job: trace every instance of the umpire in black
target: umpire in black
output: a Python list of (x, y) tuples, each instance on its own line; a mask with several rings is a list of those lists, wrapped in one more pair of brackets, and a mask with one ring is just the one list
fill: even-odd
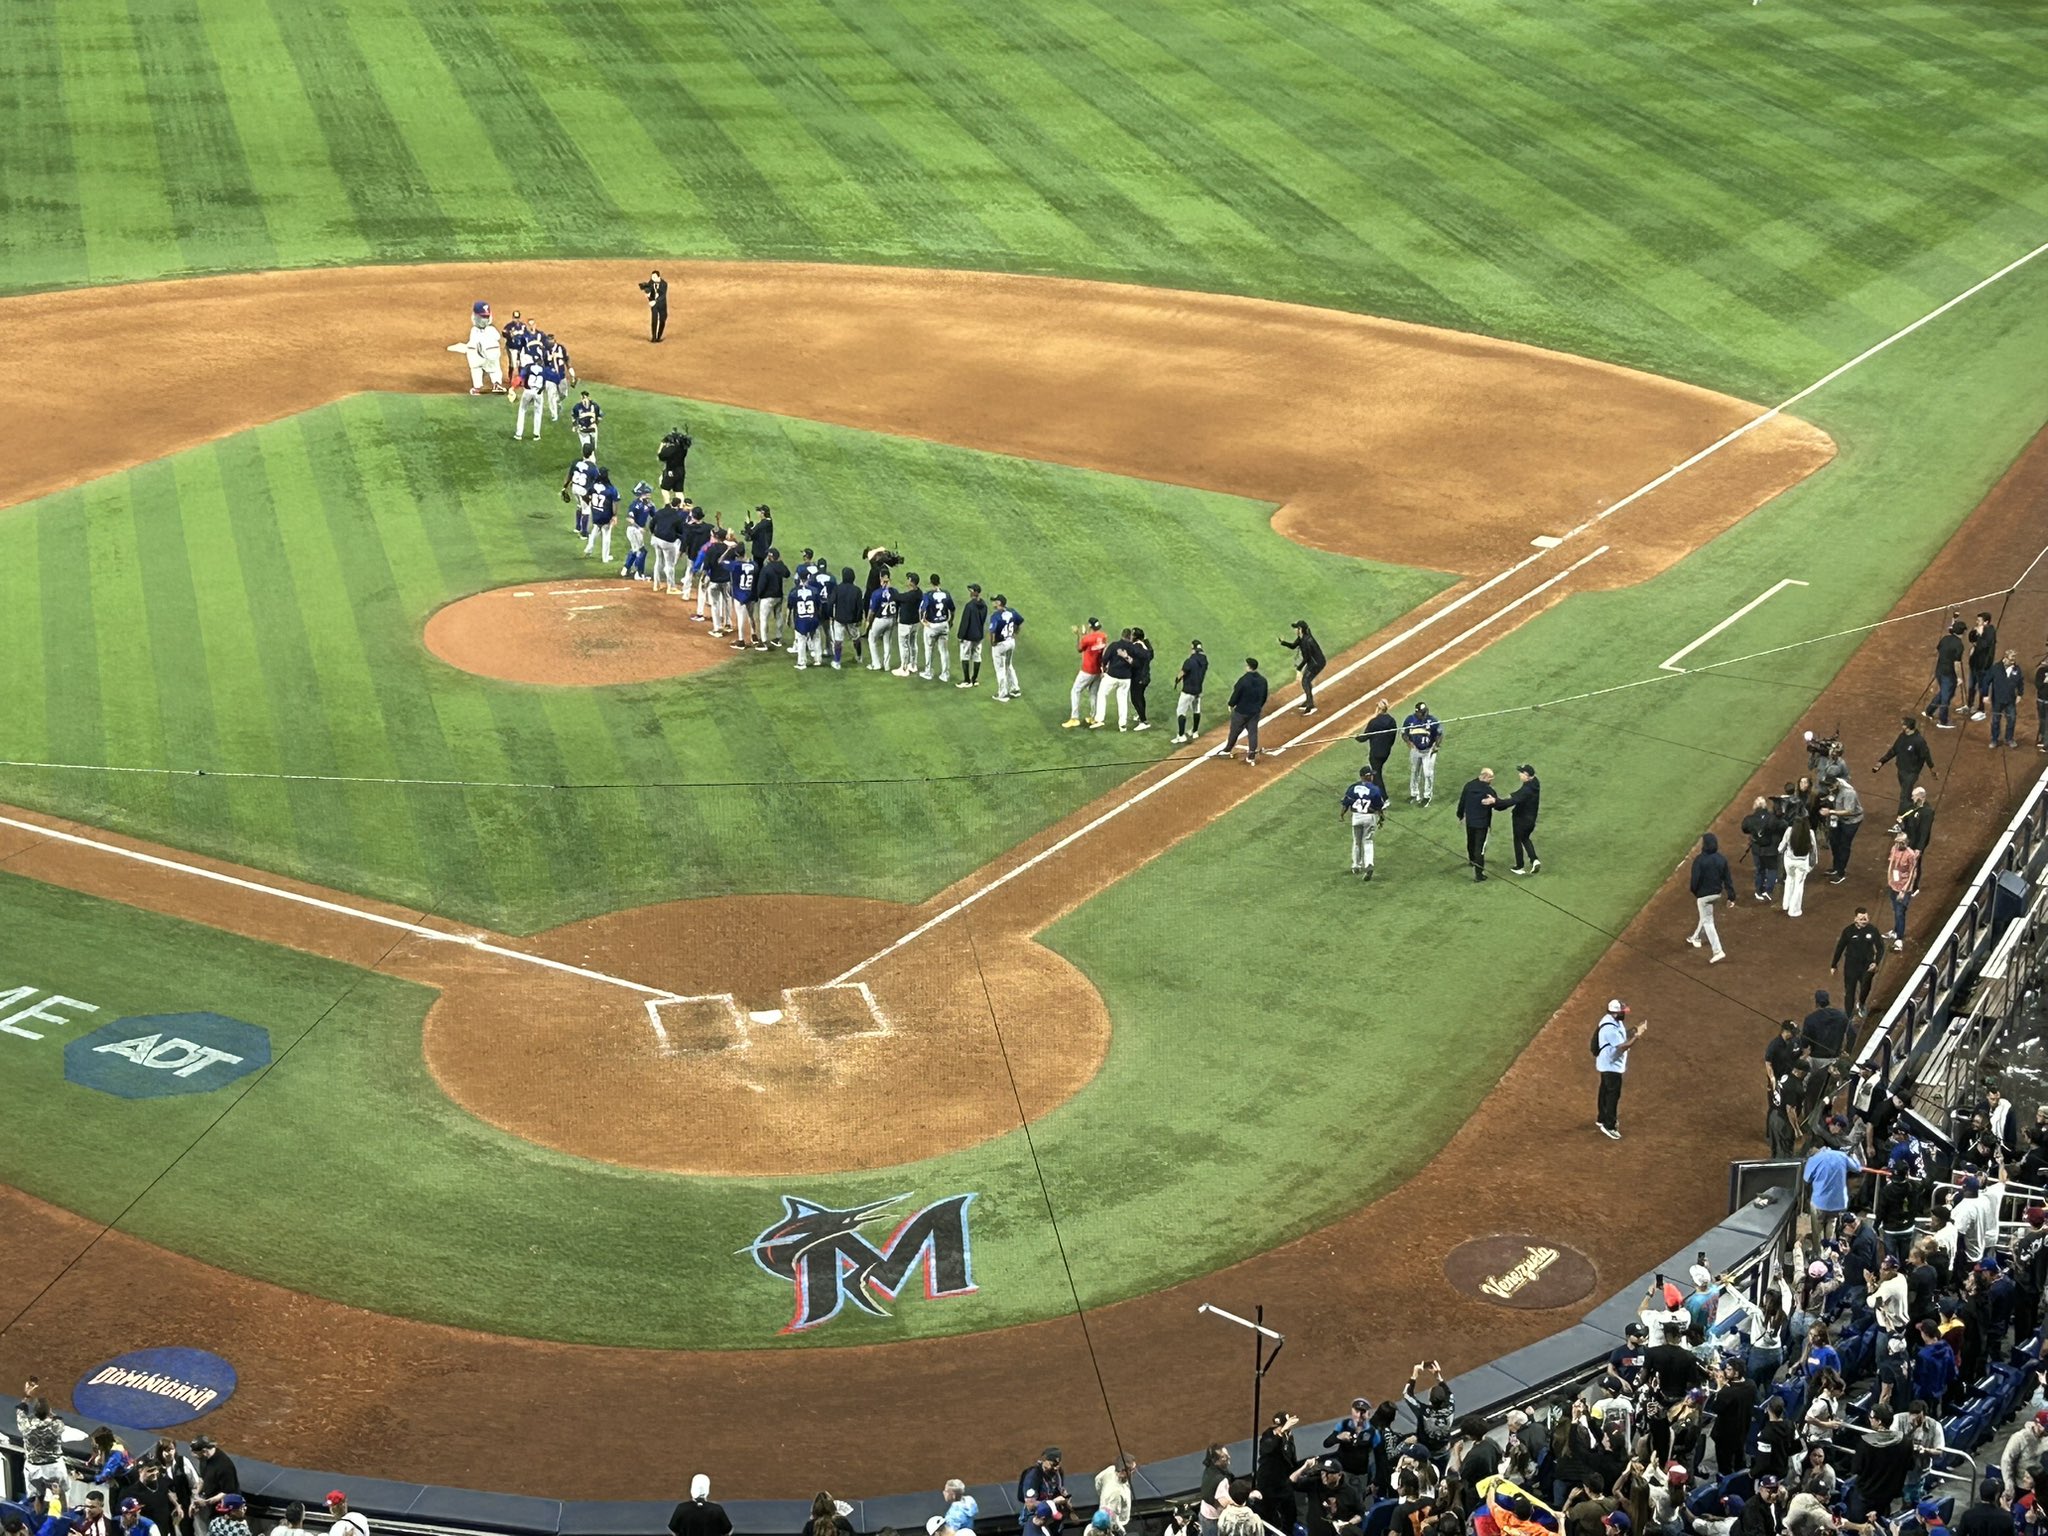
[(650, 341), (657, 344), (663, 340), (668, 310), (668, 284), (657, 270), (652, 270), (647, 280), (637, 285), (648, 300), (650, 324)]
[(1368, 758), (1376, 780), (1384, 784), (1386, 763), (1396, 743), (1399, 733), (1399, 723), (1391, 712), (1389, 700), (1383, 698), (1377, 702), (1377, 711), (1355, 739), (1368, 745)]
[(1485, 853), (1495, 801), (1492, 791), (1493, 771), (1489, 768), (1482, 768), (1477, 778), (1470, 781), (1461, 790), (1455, 813), (1457, 818), (1465, 826), (1468, 861), (1473, 869), (1475, 882), (1485, 882)]

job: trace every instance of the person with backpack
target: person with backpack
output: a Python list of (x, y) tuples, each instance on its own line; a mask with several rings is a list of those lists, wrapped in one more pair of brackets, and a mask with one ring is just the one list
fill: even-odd
[(1621, 1139), (1617, 1123), (1618, 1109), (1629, 1050), (1647, 1030), (1647, 1021), (1638, 1024), (1631, 1033), (1626, 1022), (1629, 1010), (1623, 1000), (1612, 999), (1593, 1033), (1590, 1044), (1599, 1078), (1596, 1124), (1602, 1134), (1613, 1140)]

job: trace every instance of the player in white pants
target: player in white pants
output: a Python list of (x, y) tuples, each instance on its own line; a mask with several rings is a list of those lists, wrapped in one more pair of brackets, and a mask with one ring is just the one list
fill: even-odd
[(541, 370), (537, 367), (527, 370), (516, 396), (514, 439), (524, 439), (524, 426), (529, 408), (533, 419), (533, 440), (538, 441), (541, 433), (544, 389), (544, 382)]
[(1014, 665), (1014, 657), (1017, 635), (1023, 621), (1021, 614), (1008, 606), (1005, 596), (999, 593), (993, 598), (993, 606), (988, 623), (991, 657), (995, 669), (997, 702), (1006, 702), (1019, 696), (1021, 691)]
[(795, 667), (799, 670), (824, 666), (824, 601), (822, 593), (807, 579), (795, 589), (789, 604), (794, 633)]

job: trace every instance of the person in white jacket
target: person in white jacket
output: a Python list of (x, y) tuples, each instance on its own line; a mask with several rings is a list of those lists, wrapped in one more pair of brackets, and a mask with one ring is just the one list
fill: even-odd
[(1783, 877), (1782, 911), (1786, 917), (1796, 918), (1803, 915), (1803, 895), (1807, 879), (1817, 862), (1817, 852), (1811, 828), (1804, 815), (1795, 815), (1779, 843)]

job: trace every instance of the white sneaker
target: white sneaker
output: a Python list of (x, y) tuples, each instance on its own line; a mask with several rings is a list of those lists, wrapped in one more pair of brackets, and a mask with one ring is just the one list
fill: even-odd
[(934, 675), (929, 671), (922, 671), (917, 674), (922, 680), (931, 681)]
[(1185, 734), (1180, 734), (1171, 739), (1171, 743), (1176, 745), (1185, 744), (1190, 740)]
[(973, 682), (962, 681), (954, 685), (957, 689), (970, 689), (976, 686)]
[(1981, 721), (1987, 718), (1986, 713), (1982, 710), (1976, 710), (1970, 714), (1969, 718), (1973, 721)]
[(1620, 1140), (1621, 1136), (1618, 1130), (1613, 1129), (1603, 1126), (1595, 1127), (1605, 1136), (1612, 1140)]
[(1904, 947), (1903, 940), (1899, 938), (1894, 938), (1892, 947), (1895, 952), (1902, 952)]
[(1702, 947), (1702, 941), (1696, 936), (1691, 936), (1686, 939), (1686, 943), (1691, 947), (1697, 950)]
[(1149, 722), (1145, 722), (1141, 721), (1132, 728), (1135, 731), (1146, 731), (1152, 728)]
[(832, 670), (842, 670), (842, 662), (835, 660), (830, 663)]
[(1724, 952), (1717, 951), (1710, 956), (1709, 964), (1714, 964), (1721, 963), (1726, 957)]

